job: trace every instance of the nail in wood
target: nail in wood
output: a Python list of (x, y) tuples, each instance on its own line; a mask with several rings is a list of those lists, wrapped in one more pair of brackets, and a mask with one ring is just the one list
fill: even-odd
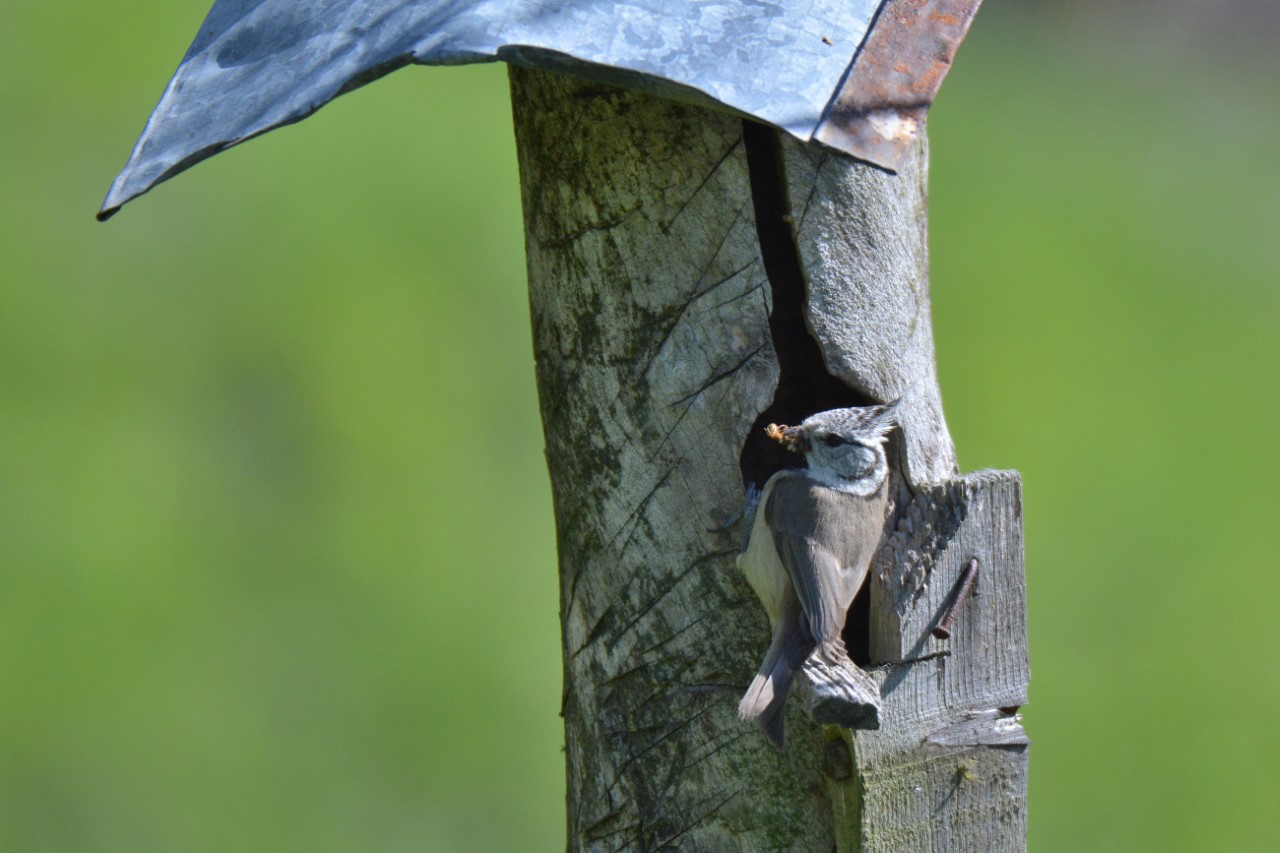
[(939, 624), (932, 630), (932, 634), (935, 638), (945, 640), (950, 638), (952, 626), (956, 615), (967, 599), (976, 580), (979, 566), (979, 561), (977, 557), (971, 557), (962, 573), (957, 585), (957, 591), (952, 602), (948, 608)]

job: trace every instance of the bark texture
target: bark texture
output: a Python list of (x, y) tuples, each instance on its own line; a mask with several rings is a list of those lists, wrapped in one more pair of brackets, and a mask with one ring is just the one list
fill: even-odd
[[(1021, 519), (984, 496), (990, 480), (1016, 488), (1016, 474), (953, 480), (957, 468), (934, 377), (928, 302), (923, 141), (897, 177), (814, 147), (782, 142), (774, 132), (725, 114), (547, 73), (512, 68), (512, 91), (522, 179), (537, 374), (556, 512), (560, 561), (568, 799), (568, 845), (571, 850), (674, 849), (734, 850), (868, 848), (909, 838), (906, 849), (980, 849), (963, 835), (929, 836), (897, 800), (921, 778), (932, 808), (971, 801), (948, 796), (961, 766), (986, 779), (985, 749), (1016, 750), (1020, 761), (990, 764), (1013, 779), (1000, 791), (1024, 791), (1025, 747), (986, 745), (991, 726), (1018, 726), (994, 701), (1021, 705), (1025, 684), (1014, 675), (984, 676), (967, 610), (947, 647), (919, 646), (915, 632), (932, 626), (960, 551), (980, 544), (979, 528), (1010, 536)], [(895, 519), (872, 575), (873, 615), (862, 644), (894, 666), (871, 668), (885, 695), (887, 727), (870, 738), (816, 726), (791, 702), (787, 752), (779, 755), (735, 709), (770, 639), (766, 614), (734, 567), (741, 526), (727, 523), (741, 507), (744, 481), (758, 483), (787, 461), (758, 440), (761, 422), (793, 420), (823, 408), (902, 397), (905, 426), (895, 441), (900, 485)], [(1025, 671), (1025, 629), (1018, 614), (990, 630), (1021, 632), (1005, 654)], [(1002, 551), (1000, 577), (1018, 577), (1010, 607), (1021, 605), (1020, 539), (1016, 563)], [(901, 815), (902, 830), (868, 831), (882, 807)], [(985, 573), (980, 602), (1004, 600)], [(930, 735), (939, 735), (923, 771), (917, 753)]]

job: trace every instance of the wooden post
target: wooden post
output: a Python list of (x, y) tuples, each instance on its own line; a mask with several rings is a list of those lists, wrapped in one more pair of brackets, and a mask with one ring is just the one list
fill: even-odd
[[(959, 479), (935, 380), (927, 282), (924, 140), (896, 176), (732, 116), (557, 75), (512, 68), (512, 91), (522, 179), (537, 373), (556, 512), (560, 558), (569, 849), (847, 850), (1020, 849), (1025, 840), (1025, 741), (1012, 709), (1025, 701), (1026, 666), (1017, 475), (979, 474)], [(813, 724), (791, 703), (787, 752), (780, 754), (736, 715), (736, 703), (770, 640), (765, 613), (733, 566), (741, 532), (725, 523), (741, 507), (744, 482), (760, 483), (784, 462), (762, 438), (760, 426), (837, 406), (900, 398), (903, 428), (895, 437), (897, 495), (893, 527), (873, 568), (870, 620), (857, 620), (868, 665), (884, 692), (884, 727), (851, 735)], [(976, 595), (963, 606), (947, 643), (929, 637), (961, 568), (972, 555), (982, 563)]]

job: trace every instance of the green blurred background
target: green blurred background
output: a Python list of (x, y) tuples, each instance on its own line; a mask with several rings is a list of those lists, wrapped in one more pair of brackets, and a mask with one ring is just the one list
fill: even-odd
[[(530, 356), (517, 182), (503, 67), (403, 70), (289, 128), (210, 160), (99, 226), (91, 216), (206, 10), (205, 0), (78, 5), (6, 0), (0, 18), (0, 598), (0, 851), (553, 851), (564, 844), (555, 548)], [(965, 468), (1014, 467), (1024, 471), (1032, 660), (1031, 847), (1037, 850), (1265, 850), (1280, 842), (1277, 520), (1280, 221), (1280, 10), (1268, 2), (1071, 3), (989, 0), (931, 117), (934, 320), (947, 411)]]

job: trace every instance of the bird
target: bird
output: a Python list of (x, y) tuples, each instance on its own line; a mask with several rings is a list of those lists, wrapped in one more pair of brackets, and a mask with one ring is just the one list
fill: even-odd
[(784, 747), (785, 702), (795, 675), (814, 651), (828, 667), (854, 667), (841, 637), (850, 605), (865, 579), (881, 537), (889, 505), (888, 459), (883, 445), (896, 423), (897, 401), (887, 404), (833, 409), (809, 416), (797, 428), (770, 424), (765, 433), (806, 458), (807, 469), (784, 469), (770, 476), (759, 496), (746, 545), (736, 563), (767, 611), (772, 627), (772, 640), (762, 664), (738, 706), (741, 719), (755, 723), (779, 751)]

